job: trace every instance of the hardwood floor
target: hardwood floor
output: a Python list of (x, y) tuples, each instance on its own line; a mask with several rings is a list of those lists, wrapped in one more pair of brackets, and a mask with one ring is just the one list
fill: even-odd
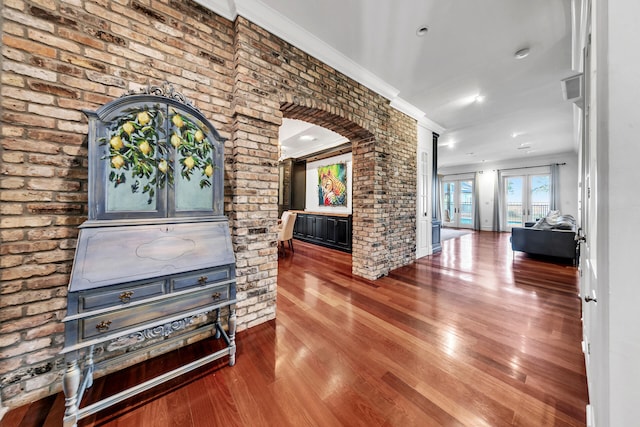
[[(238, 359), (234, 368), (220, 363), (164, 385), (78, 423), (82, 426), (297, 426), (584, 426), (587, 392), (581, 341), (580, 301), (577, 295), (577, 270), (570, 265), (531, 258), (519, 252), (512, 256), (507, 234), (481, 232), (443, 242), (443, 252), (402, 268), (375, 282), (351, 276), (350, 255), (295, 241), (295, 253), (279, 259), (278, 319), (238, 334)], [(0, 423), (1, 427), (60, 426), (64, 405), (64, 397), (60, 394), (9, 412)], [(168, 367), (177, 357), (170, 355), (108, 377), (108, 381), (97, 381), (91, 394), (105, 393), (115, 385), (126, 385), (147, 373)], [(186, 357), (195, 357), (213, 344), (205, 342), (180, 351)]]

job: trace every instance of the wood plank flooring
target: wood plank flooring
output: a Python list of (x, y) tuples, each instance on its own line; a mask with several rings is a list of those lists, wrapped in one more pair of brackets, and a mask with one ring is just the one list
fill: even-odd
[[(231, 368), (219, 363), (182, 377), (80, 422), (80, 426), (136, 427), (181, 426), (584, 426), (587, 391), (581, 340), (580, 301), (577, 295), (577, 270), (571, 265), (528, 257), (521, 253), (511, 254), (507, 233), (478, 232), (443, 242), (443, 253), (422, 259), (374, 282), (351, 276), (350, 255), (295, 241), (295, 253), (279, 259), (277, 319), (238, 334), (238, 363)], [(60, 426), (64, 405), (63, 395), (59, 394), (9, 412), (0, 423), (2, 427)], [(96, 381), (92, 395), (104, 394), (115, 385), (124, 386), (177, 361), (175, 353)], [(181, 357), (196, 357), (214, 344), (205, 342), (180, 350)]]

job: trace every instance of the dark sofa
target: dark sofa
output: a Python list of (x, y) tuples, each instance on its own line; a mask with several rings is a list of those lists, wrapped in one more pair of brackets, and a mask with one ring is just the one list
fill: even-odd
[(514, 227), (512, 230), (511, 240), (512, 250), (532, 254), (571, 259), (574, 264), (577, 262), (577, 254), (576, 231), (575, 220), (569, 215), (563, 216), (547, 217), (540, 220), (530, 227)]

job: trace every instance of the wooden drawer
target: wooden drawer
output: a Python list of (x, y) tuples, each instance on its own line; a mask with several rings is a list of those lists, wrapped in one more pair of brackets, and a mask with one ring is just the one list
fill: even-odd
[(79, 293), (79, 312), (83, 312), (95, 310), (108, 307), (118, 306), (152, 297), (161, 295), (165, 293), (165, 279), (153, 282), (123, 287), (118, 287), (117, 289), (107, 288), (103, 291), (95, 290), (97, 291)]
[(183, 295), (173, 297), (169, 300), (164, 299), (98, 315), (79, 320), (79, 342), (88, 339), (104, 334), (109, 334), (124, 329), (137, 327), (142, 328), (144, 324), (197, 309), (228, 301), (230, 284), (199, 290)]
[(194, 273), (172, 277), (170, 280), (172, 292), (199, 286), (203, 286), (225, 280), (231, 279), (232, 277), (231, 267), (227, 265), (222, 267), (208, 270), (203, 270), (197, 273)]

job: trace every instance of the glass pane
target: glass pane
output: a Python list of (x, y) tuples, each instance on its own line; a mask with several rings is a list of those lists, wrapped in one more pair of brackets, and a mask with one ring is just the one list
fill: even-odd
[(176, 211), (194, 210), (208, 210), (212, 209), (213, 203), (213, 193), (211, 187), (200, 187), (199, 183), (201, 178), (197, 172), (190, 180), (189, 180), (178, 174), (175, 178), (175, 195)]
[(158, 210), (157, 178), (158, 170), (158, 158), (162, 156), (162, 144), (164, 140), (164, 112), (155, 107), (142, 104), (138, 104), (121, 111), (113, 121), (108, 122), (104, 131), (104, 141), (100, 145), (102, 152), (100, 157), (107, 179), (105, 183), (105, 213), (154, 212)]
[(550, 175), (532, 175), (530, 178), (530, 188), (531, 218), (535, 220), (544, 217), (549, 212), (550, 208), (551, 193), (550, 188)]
[(454, 206), (455, 200), (454, 201), (455, 189), (455, 183), (451, 182), (445, 182), (443, 185), (443, 194), (444, 204), (443, 202), (444, 213), (443, 222), (451, 222), (455, 220)]
[(459, 212), (459, 221), (461, 226), (471, 226), (473, 222), (473, 181), (471, 180), (460, 181), (460, 189)]
[(523, 196), (523, 177), (507, 177), (505, 180), (506, 204), (506, 209), (507, 213), (506, 218), (508, 227), (523, 225), (523, 208), (522, 204)]
[(150, 179), (144, 178), (133, 177), (131, 171), (123, 171), (119, 173), (124, 175), (125, 182), (116, 186), (108, 183), (106, 191), (107, 193), (107, 201), (106, 212), (152, 212), (157, 210), (155, 193), (152, 195), (148, 192), (143, 193), (143, 188), (148, 185), (154, 188), (156, 186), (150, 183)]
[(175, 199), (175, 211), (200, 211), (213, 209), (213, 184), (215, 165), (213, 158), (215, 151), (213, 144), (213, 137), (209, 133), (207, 128), (198, 120), (190, 115), (176, 109), (170, 108), (169, 117), (171, 124), (169, 139), (171, 144), (175, 149), (174, 159)]

